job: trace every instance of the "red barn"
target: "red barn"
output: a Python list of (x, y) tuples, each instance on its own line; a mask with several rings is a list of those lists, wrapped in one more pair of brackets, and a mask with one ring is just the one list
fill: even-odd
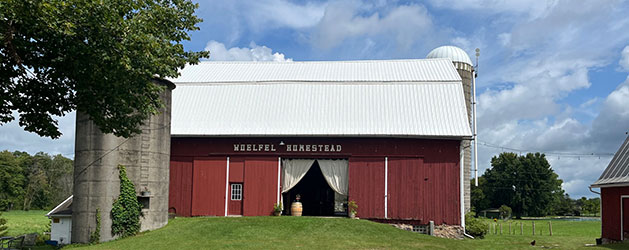
[(627, 138), (612, 159), (608, 166), (599, 178), (591, 187), (596, 188), (600, 188), (601, 192), (601, 210), (602, 232), (602, 238), (615, 241), (622, 241), (629, 238), (629, 136)]
[(284, 203), (285, 214), (298, 193), (301, 197), (304, 215), (324, 216), (347, 215), (347, 201), (354, 201), (359, 205), (357, 217), (379, 220), (402, 220), (423, 224), (433, 221), (437, 224), (458, 225), (464, 223), (465, 202), (463, 156), (464, 147), (472, 137), (461, 76), (450, 59), (423, 59), (413, 60), (306, 62), (204, 62), (186, 67), (179, 78), (172, 80), (178, 87), (173, 91), (169, 210), (183, 216), (265, 216), (273, 214), (273, 204)]

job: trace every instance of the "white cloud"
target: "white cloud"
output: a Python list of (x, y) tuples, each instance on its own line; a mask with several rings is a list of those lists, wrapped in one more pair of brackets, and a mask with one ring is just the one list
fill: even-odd
[(469, 39), (462, 37), (455, 37), (455, 38), (451, 40), (451, 44), (460, 48), (464, 50), (465, 51), (471, 51), (473, 50), (473, 46), (471, 41)]
[(622, 50), (621, 54), (621, 58), (619, 62), (619, 64), (624, 71), (629, 71), (629, 46), (627, 46)]
[[(500, 114), (484, 113), (479, 117), (480, 140), (496, 145), (500, 145), (523, 150), (522, 153), (540, 151), (550, 153), (548, 159), (554, 169), (565, 182), (564, 189), (574, 197), (593, 196), (586, 187), (597, 179), (610, 161), (610, 156), (597, 156), (602, 153), (615, 153), (626, 136), (624, 132), (629, 130), (629, 77), (603, 100), (598, 114), (591, 124), (585, 123), (572, 118), (569, 113), (571, 109), (567, 109), (568, 114), (550, 112), (555, 115), (544, 115), (545, 111), (538, 111), (538, 117), (522, 118), (525, 116), (506, 114), (509, 110), (517, 113), (518, 107), (524, 111), (537, 108), (544, 109), (544, 105), (538, 105), (534, 102), (528, 105), (515, 103), (508, 98), (515, 98), (511, 90), (497, 91), (493, 94), (487, 93), (493, 98), (505, 98), (498, 101)], [(480, 168), (482, 173), (489, 165), (489, 160), (491, 156), (499, 154), (502, 150), (493, 148), (481, 148), (479, 154)], [(576, 152), (586, 154), (595, 154), (592, 156), (564, 156), (553, 154), (559, 152)], [(581, 107), (587, 107), (598, 101), (597, 97), (580, 104)], [(507, 119), (501, 119), (500, 115), (506, 115)], [(510, 105), (517, 105), (513, 107), (504, 107)], [(534, 89), (528, 89), (534, 94)], [(484, 105), (492, 105), (491, 102)], [(488, 112), (487, 108), (482, 112)], [(479, 104), (483, 101), (481, 97)]]
[(604, 100), (599, 114), (593, 122), (588, 143), (605, 152), (615, 152), (619, 147), (622, 140), (626, 137), (625, 132), (629, 132), (629, 76), (626, 81), (620, 85)]
[[(17, 151), (25, 151), (31, 154), (34, 154), (38, 152), (44, 152), (53, 155), (60, 154), (73, 159), (74, 157), (75, 120), (75, 112), (72, 112), (63, 117), (55, 117), (52, 119), (57, 119), (60, 131), (63, 135), (57, 139), (52, 139), (40, 136), (34, 133), (25, 132), (22, 126), (21, 128), (16, 120), (0, 126), (0, 150)], [(17, 117), (17, 113), (14, 111), (14, 117)]]
[[(550, 2), (543, 8), (525, 10), (522, 16), (493, 12), (498, 8), (516, 13), (509, 4), (497, 1), (496, 6), (477, 10), (486, 14), (510, 19), (511, 26), (506, 29), (503, 21), (495, 34), (486, 35), (490, 48), (481, 48), (482, 54), (481, 59), (482, 73), (478, 81), (481, 86), (478, 104), (480, 141), (524, 150), (550, 152), (615, 153), (629, 128), (629, 80), (619, 85), (617, 89), (608, 95), (598, 97), (594, 94), (586, 94), (586, 101), (572, 95), (593, 88), (589, 76), (592, 71), (614, 64), (620, 49), (626, 46), (629, 35), (618, 31), (629, 28), (629, 17), (622, 13), (627, 10), (616, 1), (583, 1), (580, 8), (565, 8), (567, 3), (559, 1)], [(555, 170), (565, 182), (564, 189), (574, 197), (595, 196), (586, 188), (599, 177), (611, 158), (607, 156), (591, 156), (573, 157), (549, 155), (548, 159)], [(490, 165), (490, 157), (503, 151), (495, 148), (481, 147), (479, 158), (481, 171)], [(629, 48), (622, 52), (619, 65), (629, 72)], [(463, 5), (471, 2), (485, 4), (492, 1), (461, 1)], [(594, 37), (606, 37), (602, 41)]]
[(259, 29), (269, 27), (267, 26), (278, 27), (287, 27), (297, 29), (308, 28), (317, 24), (323, 16), (326, 3), (318, 3), (308, 2), (302, 5), (283, 0), (262, 0), (243, 3), (249, 11), (246, 17), (249, 21), (251, 25)]
[(503, 47), (507, 47), (510, 46), (511, 42), (511, 34), (509, 33), (501, 33), (500, 35), (499, 33), (497, 37), (500, 42), (500, 43)]
[(205, 49), (207, 51), (211, 51), (210, 60), (219, 61), (292, 61), (291, 57), (286, 59), (284, 54), (277, 52), (273, 53), (272, 49), (265, 46), (258, 46), (252, 41), (249, 48), (244, 48), (234, 47), (227, 49), (224, 44), (213, 40), (208, 42)]
[(486, 12), (494, 14), (499, 13), (508, 13), (512, 15), (523, 14), (529, 19), (533, 19), (541, 17), (547, 14), (549, 10), (560, 4), (558, 0), (548, 0), (544, 1), (536, 0), (530, 1), (532, 0), (430, 0), (431, 5), (438, 8), (450, 9), (463, 11)]
[(432, 27), (432, 22), (427, 11), (423, 6), (417, 5), (404, 5), (395, 7), (386, 13), (377, 12), (366, 15), (363, 13), (371, 6), (365, 6), (363, 3), (354, 1), (343, 1), (331, 3), (326, 7), (324, 16), (316, 27), (311, 39), (313, 46), (325, 49), (329, 49), (337, 46), (347, 39), (359, 37), (376, 37), (381, 36), (390, 37), (395, 40), (400, 50), (408, 50), (419, 37), (422, 34), (426, 34)]

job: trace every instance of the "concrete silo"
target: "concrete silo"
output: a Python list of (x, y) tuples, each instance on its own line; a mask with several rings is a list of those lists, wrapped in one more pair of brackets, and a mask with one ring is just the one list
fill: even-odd
[(127, 139), (109, 134), (102, 133), (86, 114), (77, 111), (76, 124), (74, 186), (74, 194), (72, 208), (72, 242), (84, 243), (89, 242), (90, 234), (96, 230), (96, 210), (100, 210), (101, 220), (100, 241), (108, 241), (115, 238), (111, 233), (111, 209), (114, 201), (119, 195), (120, 186), (118, 165), (125, 165), (128, 177), (135, 185), (138, 200), (143, 204), (141, 223), (141, 231), (158, 229), (168, 223), (169, 168), (170, 150), (171, 95), (174, 84), (165, 80), (154, 80), (156, 84), (166, 86), (165, 90), (160, 97), (164, 105), (159, 114), (151, 116), (141, 128), (142, 133)]
[[(472, 104), (473, 100), (472, 93), (472, 84), (474, 67), (470, 58), (466, 52), (459, 48), (454, 46), (442, 46), (432, 50), (425, 58), (446, 58), (451, 59), (462, 80), (464, 94), (468, 117), (471, 127), (472, 125)], [(470, 205), (471, 201), (470, 196), (471, 191), (470, 187), (471, 171), (471, 156), (472, 152), (471, 141), (467, 140), (463, 140), (461, 144), (464, 154), (464, 195), (465, 211), (470, 212)]]

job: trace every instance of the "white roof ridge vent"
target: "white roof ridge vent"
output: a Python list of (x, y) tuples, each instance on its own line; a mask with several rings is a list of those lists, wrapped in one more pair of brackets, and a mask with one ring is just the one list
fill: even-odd
[(462, 79), (449, 59), (445, 58), (437, 59), (376, 60), (350, 61), (331, 61), (271, 62), (236, 62), (232, 61), (224, 62), (206, 62), (195, 65), (188, 65), (180, 71), (180, 76), (169, 80), (176, 84), (181, 83), (216, 83), (251, 82), (458, 82)]

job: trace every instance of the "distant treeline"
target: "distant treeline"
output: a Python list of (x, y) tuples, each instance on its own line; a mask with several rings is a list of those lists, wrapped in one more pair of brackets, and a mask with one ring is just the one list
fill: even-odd
[(600, 198), (588, 199), (584, 197), (577, 200), (571, 199), (567, 193), (562, 189), (562, 181), (552, 168), (546, 159), (544, 154), (537, 153), (533, 154), (519, 155), (515, 153), (502, 153), (491, 159), (491, 168), (487, 169), (483, 175), (478, 178), (478, 186), (472, 185), (471, 194), (471, 201), (473, 209), (477, 214), (486, 209), (496, 209), (504, 205), (512, 209), (513, 215), (519, 218), (523, 216), (541, 216), (556, 215), (560, 216), (573, 215), (586, 215), (595, 216), (600, 214)]
[(4, 211), (11, 210), (51, 209), (72, 194), (73, 178), (73, 160), (67, 158), (61, 155), (52, 156), (48, 154), (41, 152), (34, 155), (19, 151), (11, 152), (5, 150), (0, 153), (0, 210)]

